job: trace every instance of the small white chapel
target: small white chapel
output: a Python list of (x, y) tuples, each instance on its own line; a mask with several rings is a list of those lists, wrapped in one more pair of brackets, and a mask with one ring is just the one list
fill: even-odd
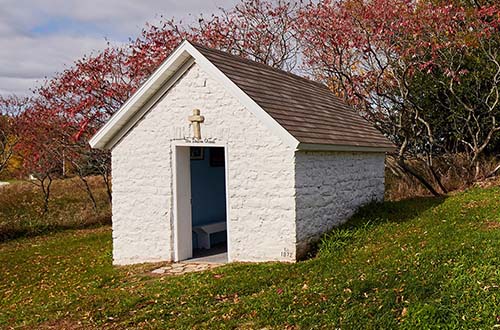
[(179, 261), (214, 254), (220, 255), (226, 262), (245, 261), (276, 261), (293, 262), (303, 257), (311, 244), (327, 231), (344, 222), (361, 206), (374, 201), (382, 201), (384, 196), (384, 171), (385, 153), (395, 148), (384, 136), (322, 84), (239, 57), (184, 41), (94, 136), (89, 143), (93, 147), (112, 151), (112, 197), (113, 261), (118, 265), (148, 262)]

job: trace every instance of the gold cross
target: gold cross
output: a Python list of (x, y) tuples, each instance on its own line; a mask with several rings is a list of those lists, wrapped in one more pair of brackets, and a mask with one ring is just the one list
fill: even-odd
[(194, 109), (193, 111), (193, 115), (188, 117), (188, 120), (192, 123), (194, 131), (194, 138), (197, 139), (201, 139), (201, 123), (203, 123), (205, 118), (203, 118), (205, 117), (200, 115), (200, 110), (198, 109)]

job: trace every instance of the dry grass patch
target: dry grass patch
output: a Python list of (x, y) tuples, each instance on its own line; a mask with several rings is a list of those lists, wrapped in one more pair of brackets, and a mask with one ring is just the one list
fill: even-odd
[(31, 236), (64, 229), (83, 228), (101, 225), (110, 223), (111, 215), (110, 207), (105, 186), (100, 177), (91, 177), (89, 182), (97, 201), (97, 209), (94, 208), (81, 182), (76, 178), (61, 180), (55, 180), (52, 186), (51, 198), (49, 204), (49, 209), (48, 213), (43, 213), (43, 196), (38, 187), (28, 181), (17, 181), (0, 188), (0, 242), (25, 236)]
[(485, 228), (487, 230), (496, 230), (500, 229), (500, 222), (494, 221), (488, 221), (484, 223), (483, 228)]

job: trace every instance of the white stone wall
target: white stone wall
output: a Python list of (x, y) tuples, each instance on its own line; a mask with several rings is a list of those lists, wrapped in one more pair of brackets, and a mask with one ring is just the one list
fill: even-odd
[(295, 184), (296, 188), (297, 242), (297, 253), (299, 257), (306, 251), (310, 242), (316, 240), (321, 234), (346, 221), (359, 207), (372, 201), (383, 201), (384, 195), (384, 171), (385, 153), (318, 152), (296, 152), (296, 167)]
[(113, 255), (115, 264), (125, 264), (173, 259), (173, 211), (172, 164), (174, 139), (190, 132), (188, 117), (194, 108), (199, 108), (205, 118), (202, 128), (202, 136), (215, 139), (217, 143), (227, 144), (228, 158), (229, 237), (230, 257), (232, 261), (266, 261), (270, 260), (295, 261), (295, 224), (294, 151), (282, 143), (279, 137), (274, 135), (249, 111), (245, 108), (215, 80), (211, 78), (195, 64), (166, 95), (112, 150), (113, 200)]

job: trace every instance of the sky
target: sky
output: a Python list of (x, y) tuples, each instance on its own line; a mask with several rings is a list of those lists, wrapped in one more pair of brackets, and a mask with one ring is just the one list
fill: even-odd
[(0, 0), (0, 95), (14, 94), (28, 95), (31, 89), (48, 77), (70, 65), (75, 60), (93, 51), (104, 48), (108, 42), (118, 45), (138, 36), (146, 22), (156, 22), (160, 17), (181, 19), (185, 21), (194, 21), (202, 13), (205, 17), (217, 12), (219, 7), (231, 8), (238, 0)]

